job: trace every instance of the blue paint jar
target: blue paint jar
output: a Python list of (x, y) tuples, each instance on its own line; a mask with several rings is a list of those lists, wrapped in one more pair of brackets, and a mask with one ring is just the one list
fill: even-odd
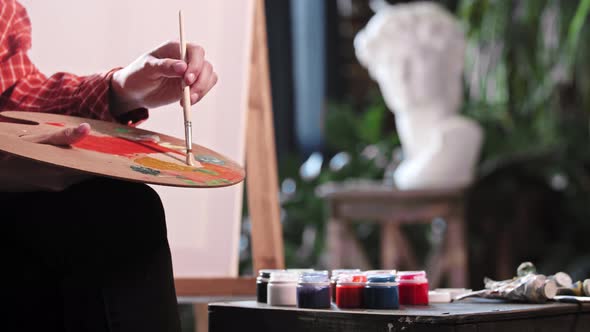
[(301, 308), (320, 309), (328, 309), (331, 307), (330, 286), (330, 282), (327, 273), (312, 273), (304, 273), (300, 276), (297, 287), (297, 307)]
[(391, 274), (376, 274), (367, 276), (367, 282), (365, 286), (363, 295), (364, 307), (368, 309), (399, 309), (399, 295), (398, 284), (395, 280), (395, 275)]

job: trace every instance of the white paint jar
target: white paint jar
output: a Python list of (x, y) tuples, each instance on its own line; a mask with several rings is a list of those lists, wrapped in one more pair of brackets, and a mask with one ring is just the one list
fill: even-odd
[(272, 272), (269, 280), (267, 292), (267, 304), (274, 306), (297, 306), (297, 285), (299, 274), (292, 272), (282, 272)]

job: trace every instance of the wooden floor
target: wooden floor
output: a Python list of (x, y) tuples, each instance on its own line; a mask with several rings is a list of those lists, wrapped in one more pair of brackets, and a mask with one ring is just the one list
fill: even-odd
[(399, 310), (341, 310), (334, 308), (327, 310), (315, 310), (281, 307), (273, 307), (251, 301), (215, 303), (209, 305), (209, 332), (248, 330), (262, 332), (279, 331), (283, 332), (316, 331), (328, 332), (367, 331), (403, 332), (417, 331), (468, 332), (517, 331), (545, 332), (554, 331), (573, 331), (577, 332), (590, 331), (590, 304), (576, 304), (554, 303), (536, 305), (532, 304), (524, 304), (504, 303), (499, 301), (479, 299), (447, 304), (435, 304), (428, 306), (404, 306)]

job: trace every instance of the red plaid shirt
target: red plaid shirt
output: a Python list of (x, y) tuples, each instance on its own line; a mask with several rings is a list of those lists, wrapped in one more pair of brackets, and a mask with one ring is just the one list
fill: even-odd
[(22, 111), (56, 113), (110, 121), (117, 121), (131, 124), (147, 118), (147, 110), (140, 109), (129, 112), (122, 117), (115, 119), (109, 110), (109, 91), (111, 78), (116, 69), (105, 73), (81, 77), (66, 73), (57, 73), (49, 77), (42, 74), (34, 65), (26, 54), (31, 47), (31, 24), (25, 8), (14, 0), (0, 0), (0, 111)]

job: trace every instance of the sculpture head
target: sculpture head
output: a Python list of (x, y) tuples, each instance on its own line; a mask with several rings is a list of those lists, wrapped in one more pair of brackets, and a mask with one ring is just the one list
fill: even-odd
[(358, 33), (354, 41), (356, 55), (360, 63), (367, 68), (372, 78), (377, 81), (388, 107), (397, 114), (407, 114), (423, 111), (441, 112), (441, 116), (457, 112), (462, 98), (462, 76), (464, 59), (465, 41), (464, 35), (459, 23), (453, 16), (438, 4), (431, 2), (418, 2), (414, 3), (382, 6), (371, 19), (365, 28)]

